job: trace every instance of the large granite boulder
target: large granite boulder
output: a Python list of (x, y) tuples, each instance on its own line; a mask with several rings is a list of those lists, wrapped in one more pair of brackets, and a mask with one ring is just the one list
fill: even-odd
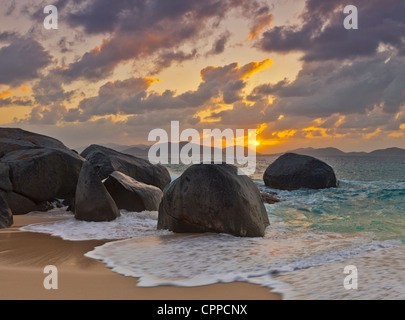
[(10, 179), (10, 169), (8, 164), (6, 163), (1, 163), (0, 161), (0, 190), (2, 190), (6, 192), (12, 192), (13, 188), (13, 186)]
[(1, 158), (8, 153), (19, 150), (24, 149), (39, 149), (43, 148), (58, 149), (68, 151), (70, 151), (63, 143), (53, 138), (38, 134), (29, 132), (21, 129), (15, 128), (0, 128), (0, 158)]
[(163, 190), (165, 186), (169, 184), (171, 180), (168, 170), (163, 165), (152, 165), (149, 161), (125, 154), (116, 151), (108, 148), (96, 145), (92, 145), (82, 152), (81, 156), (85, 158), (92, 163), (98, 174), (102, 180), (106, 179), (111, 174), (115, 171), (119, 171), (132, 178), (138, 181), (146, 184), (155, 186)]
[(7, 203), (0, 194), (0, 229), (5, 228), (12, 226), (13, 222), (13, 216), (12, 212)]
[(263, 179), (266, 185), (267, 186), (275, 189), (286, 190), (296, 190), (304, 188), (311, 189), (318, 189), (333, 188), (338, 186), (338, 182), (333, 169), (328, 164), (310, 156), (300, 155), (292, 153), (289, 153), (282, 156), (269, 166), (264, 174)]
[(266, 227), (270, 224), (259, 190), (250, 178), (246, 176), (239, 176), (236, 167), (225, 164), (201, 164), (192, 166), (184, 172), (182, 176), (170, 184), (164, 191), (164, 196), (159, 209), (158, 229), (166, 229), (180, 233), (203, 233), (207, 232), (218, 233), (224, 233), (244, 237), (264, 237)]
[(75, 152), (69, 149), (58, 140), (48, 137), (18, 129), (0, 128), (0, 189), (14, 214), (25, 214), (34, 210), (46, 210), (50, 207), (46, 204), (56, 199), (66, 199), (74, 196), (79, 175), (84, 159)]
[(154, 186), (144, 184), (120, 172), (115, 171), (108, 177), (104, 183), (107, 190), (113, 198), (119, 209), (122, 209), (133, 212), (152, 211), (158, 211), (161, 200), (162, 200), (163, 194), (162, 190)]
[(101, 181), (95, 170), (90, 162), (86, 161), (83, 165), (80, 174), (77, 187), (75, 199), (75, 204), (74, 208), (75, 212), (75, 218), (78, 220), (92, 222), (101, 222), (114, 220), (120, 216), (119, 209)]
[(29, 213), (35, 211), (43, 211), (41, 212), (47, 211), (53, 208), (53, 205), (48, 201), (41, 202), (37, 203), (26, 197), (16, 193), (12, 192), (5, 192), (0, 189), (0, 195), (5, 199), (9, 206), (12, 210), (14, 215), (21, 215)]

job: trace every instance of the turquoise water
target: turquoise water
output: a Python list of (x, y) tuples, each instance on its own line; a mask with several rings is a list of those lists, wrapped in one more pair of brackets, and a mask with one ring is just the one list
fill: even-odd
[[(334, 189), (318, 190), (279, 191), (265, 187), (262, 178), (264, 172), (270, 164), (276, 160), (277, 156), (258, 156), (257, 161), (257, 169), (255, 174), (251, 177), (261, 190), (277, 194), (282, 202), (269, 208), (267, 213), (282, 218), (284, 222), (298, 226), (302, 225), (313, 230), (342, 233), (373, 232), (378, 239), (405, 239), (405, 159), (401, 158), (365, 157), (339, 157), (319, 158), (327, 163), (334, 169), (339, 181), (339, 187)], [(181, 165), (168, 166), (170, 171), (176, 175), (180, 175), (188, 167)]]
[(372, 232), (379, 240), (396, 239), (405, 240), (405, 159), (395, 158), (339, 157), (322, 159), (334, 168), (339, 181), (339, 188), (320, 190), (300, 190), (291, 192), (274, 190), (264, 187), (261, 176), (268, 164), (273, 161), (275, 157), (263, 157), (258, 159), (258, 167), (257, 174), (253, 177), (260, 189), (276, 193), (283, 202), (269, 209), (269, 213), (280, 217), (286, 222), (298, 225), (305, 219), (305, 226), (314, 230), (343, 233)]

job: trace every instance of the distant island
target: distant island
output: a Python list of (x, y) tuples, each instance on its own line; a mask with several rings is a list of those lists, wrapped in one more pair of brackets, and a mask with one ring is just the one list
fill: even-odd
[(289, 153), (294, 153), (316, 157), (337, 157), (339, 156), (352, 157), (405, 157), (405, 149), (398, 148), (394, 147), (394, 148), (381, 149), (370, 152), (369, 153), (365, 152), (344, 152), (336, 148), (328, 147), (330, 148), (318, 148), (320, 149), (312, 148), (301, 148), (286, 152)]
[[(143, 158), (147, 158), (148, 156), (149, 150), (151, 146), (140, 144), (131, 146), (127, 146), (111, 143), (106, 144), (100, 144), (103, 146), (117, 151), (123, 153)], [(174, 146), (176, 150), (181, 150), (186, 145), (190, 142), (181, 142), (179, 143), (170, 143), (168, 148), (169, 150), (169, 155), (171, 155), (171, 151)], [(200, 144), (200, 153), (204, 155), (204, 152), (210, 152), (213, 154), (215, 150), (221, 150), (213, 147), (201, 146)], [(232, 149), (236, 150), (234, 146), (222, 149), (222, 153), (225, 155), (228, 149)], [(86, 148), (85, 147), (75, 148), (75, 150), (80, 153)], [(243, 148), (244, 153), (248, 155), (248, 148)], [(242, 147), (238, 146), (238, 151), (241, 151)], [(261, 155), (260, 153), (256, 152), (256, 155)]]
[[(275, 156), (287, 153), (293, 153), (317, 157), (405, 157), (405, 149), (393, 147), (394, 148), (381, 149), (370, 152), (344, 152), (336, 148), (329, 147), (327, 148), (301, 148), (281, 153), (273, 154), (263, 154), (257, 153), (257, 156)], [(143, 158), (147, 158), (150, 146), (142, 144), (134, 145), (133, 146), (110, 143), (101, 145), (123, 153)], [(180, 150), (188, 142), (180, 142), (179, 145)], [(84, 147), (75, 149), (76, 151), (81, 152), (85, 149)], [(206, 148), (201, 146), (201, 153)], [(171, 147), (169, 147), (169, 155), (170, 153)], [(244, 152), (247, 152), (246, 147)], [(225, 149), (223, 151), (225, 154)]]

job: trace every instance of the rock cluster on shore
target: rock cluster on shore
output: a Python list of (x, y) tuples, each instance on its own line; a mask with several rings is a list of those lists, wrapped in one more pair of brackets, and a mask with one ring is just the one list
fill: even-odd
[[(113, 220), (119, 216), (119, 209), (157, 210), (162, 196), (162, 189), (172, 180), (167, 169), (160, 165), (153, 165), (147, 161), (130, 155), (123, 154), (101, 146), (93, 145), (88, 148), (80, 155), (76, 152), (68, 148), (56, 139), (14, 128), (0, 128), (0, 208), (1, 212), (0, 229), (12, 225), (12, 214), (18, 215), (36, 211), (46, 211), (53, 208), (52, 203), (56, 201), (68, 204), (79, 220), (99, 222)], [(120, 181), (122, 188), (122, 195), (117, 191), (118, 186), (112, 181)], [(111, 195), (102, 181), (106, 179)]]
[(80, 155), (92, 164), (100, 178), (103, 180), (109, 177), (109, 175), (116, 171), (120, 172), (134, 179), (139, 182), (149, 185), (155, 186), (163, 190), (166, 185), (172, 180), (167, 169), (161, 165), (152, 165), (149, 161), (129, 155), (118, 152), (108, 148), (96, 145), (92, 145), (86, 149)]
[[(264, 203), (273, 204), (280, 201), (275, 195), (260, 191), (249, 177), (239, 175), (236, 167), (226, 164), (201, 164), (191, 166), (177, 179), (171, 183), (170, 174), (164, 166), (152, 164), (145, 160), (97, 145), (93, 145), (84, 150), (81, 155), (65, 146), (58, 140), (19, 129), (8, 129), (0, 128), (0, 228), (7, 228), (13, 224), (13, 214), (24, 214), (34, 211), (46, 211), (51, 207), (51, 203), (57, 200), (69, 204), (77, 220), (97, 222), (112, 221), (121, 215), (119, 210), (136, 211), (159, 211), (158, 222), (158, 229), (166, 229), (180, 233), (203, 233), (207, 232), (224, 233), (244, 237), (263, 237), (269, 221)], [(302, 188), (310, 188), (315, 189), (337, 187), (338, 182), (332, 168), (325, 163), (315, 158), (293, 154), (287, 154), (282, 156), (269, 166), (263, 177), (266, 186), (283, 190), (294, 190)]]
[(100, 222), (101, 221), (110, 221), (116, 219), (120, 214), (118, 209), (124, 209), (130, 211), (134, 211), (157, 210), (163, 194), (161, 190), (171, 181), (170, 175), (167, 169), (160, 165), (154, 165), (147, 161), (133, 156), (124, 154), (102, 146), (93, 145), (83, 151), (81, 156), (87, 160), (83, 166), (79, 179), (74, 206), (75, 217), (79, 220)]
[(57, 199), (68, 199), (74, 197), (77, 183), (79, 175), (84, 159), (75, 152), (69, 149), (58, 140), (19, 129), (14, 129), (0, 128), (0, 194), (8, 204), (14, 215), (25, 214), (34, 211), (46, 211), (51, 207), (49, 203)]

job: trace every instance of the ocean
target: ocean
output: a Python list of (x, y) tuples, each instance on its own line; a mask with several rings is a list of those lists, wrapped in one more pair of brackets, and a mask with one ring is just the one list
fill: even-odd
[[(25, 231), (48, 233), (72, 241), (103, 239), (116, 240), (90, 251), (86, 256), (102, 261), (115, 272), (127, 276), (139, 278), (139, 286), (148, 287), (163, 285), (188, 286), (199, 286), (222, 282), (243, 281), (269, 287), (282, 294), (284, 299), (405, 299), (405, 158), (341, 157), (320, 158), (333, 167), (339, 180), (339, 188), (320, 190), (279, 191), (265, 187), (262, 178), (264, 171), (277, 157), (259, 155), (256, 172), (252, 178), (260, 190), (277, 194), (281, 203), (266, 206), (271, 224), (264, 238), (239, 238), (222, 234), (180, 235), (165, 231), (156, 231), (158, 212), (131, 213), (122, 211), (122, 216), (115, 221), (106, 223), (77, 222), (72, 216), (66, 214), (67, 220), (24, 227)], [(356, 266), (358, 289), (347, 290), (344, 285), (345, 278), (349, 276), (343, 272), (347, 266)], [(168, 166), (174, 180), (185, 170), (185, 166)]]

